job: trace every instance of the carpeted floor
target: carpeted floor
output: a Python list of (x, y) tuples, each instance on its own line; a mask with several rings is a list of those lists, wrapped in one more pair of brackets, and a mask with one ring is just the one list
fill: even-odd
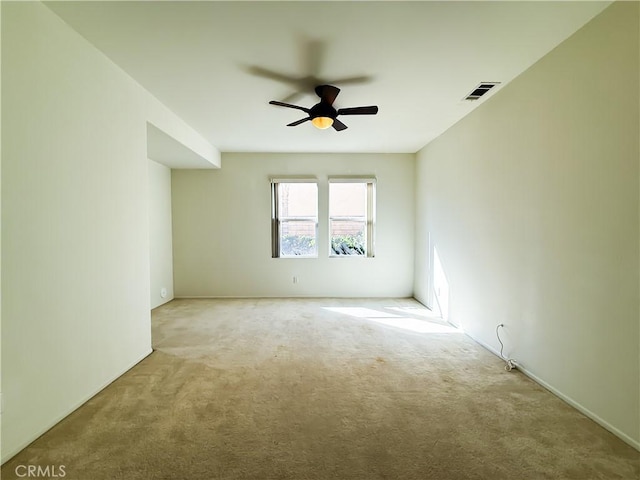
[(159, 479), (346, 479), (524, 480), (531, 479), (640, 479), (640, 453), (626, 444), (518, 372), (506, 372), (500, 359), (434, 317), (415, 300), (281, 299), (176, 300), (153, 311), (154, 353), (3, 466), (2, 479), (24, 478), (15, 474), (17, 465), (64, 465), (65, 480)]

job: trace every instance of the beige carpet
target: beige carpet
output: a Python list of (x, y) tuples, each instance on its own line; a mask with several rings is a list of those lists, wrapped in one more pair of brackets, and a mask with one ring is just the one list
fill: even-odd
[(448, 480), (477, 479), (639, 479), (640, 454), (620, 440), (518, 372), (505, 372), (502, 361), (462, 334), (453, 331), (412, 300), (259, 299), (255, 300), (177, 300), (153, 311), (154, 353), (2, 467), (2, 479), (14, 479), (17, 465), (65, 465), (65, 480), (147, 479), (425, 479)]

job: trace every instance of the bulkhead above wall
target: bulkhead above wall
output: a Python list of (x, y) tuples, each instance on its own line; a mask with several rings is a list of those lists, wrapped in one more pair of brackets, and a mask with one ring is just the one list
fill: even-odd
[(151, 123), (147, 121), (147, 156), (148, 158), (173, 169), (215, 169), (220, 168), (220, 156), (202, 154), (198, 153), (183, 143)]

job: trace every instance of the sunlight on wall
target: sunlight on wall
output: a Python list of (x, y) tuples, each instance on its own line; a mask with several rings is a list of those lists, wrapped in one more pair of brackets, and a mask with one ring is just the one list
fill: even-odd
[(433, 281), (436, 304), (443, 319), (448, 321), (449, 313), (449, 284), (446, 276), (436, 246), (433, 247), (434, 263), (434, 283)]

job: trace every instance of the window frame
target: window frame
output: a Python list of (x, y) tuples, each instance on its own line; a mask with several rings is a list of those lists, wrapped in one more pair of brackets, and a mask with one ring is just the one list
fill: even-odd
[[(286, 259), (293, 258), (318, 258), (319, 254), (318, 249), (318, 222), (319, 224), (318, 179), (315, 177), (279, 177), (270, 179), (271, 189), (271, 238), (272, 258), (282, 258)], [(292, 184), (299, 183), (315, 184), (316, 188), (315, 203), (316, 201), (316, 213), (315, 218), (294, 216), (282, 217), (279, 212), (279, 185), (284, 184)], [(281, 249), (280, 234), (283, 223), (307, 222), (314, 219), (314, 229), (315, 253), (311, 255), (282, 255)]]
[[(376, 188), (377, 180), (374, 176), (368, 177), (332, 176), (328, 178), (328, 196), (329, 198), (327, 211), (328, 225), (328, 240), (329, 258), (375, 258), (376, 204)], [(333, 253), (332, 244), (332, 222), (334, 218), (344, 220), (353, 219), (361, 222), (361, 217), (331, 216), (331, 183), (362, 183), (366, 184), (365, 227), (364, 231), (365, 237), (365, 253), (362, 255), (342, 255)]]

